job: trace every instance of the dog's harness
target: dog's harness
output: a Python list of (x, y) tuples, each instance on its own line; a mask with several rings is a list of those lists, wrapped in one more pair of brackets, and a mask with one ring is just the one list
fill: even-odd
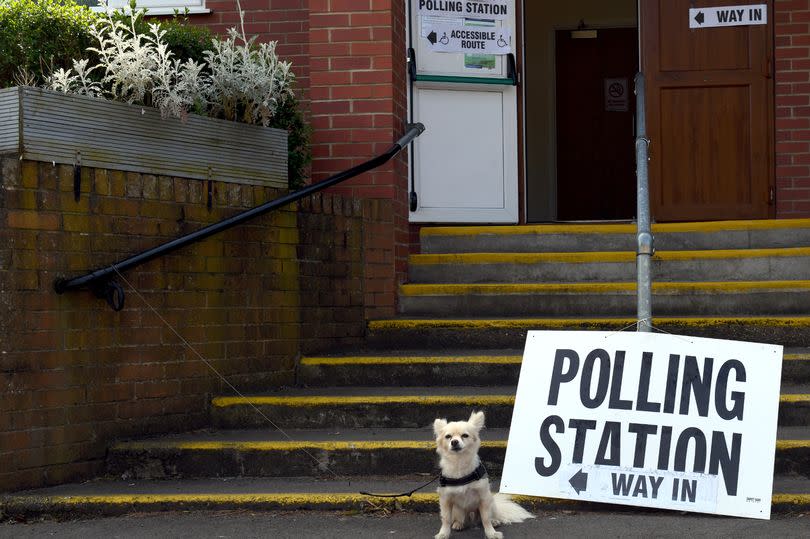
[(487, 471), (483, 463), (480, 463), (478, 467), (470, 474), (461, 478), (448, 478), (443, 475), (440, 475), (439, 480), (441, 487), (454, 486), (462, 486), (487, 477)]

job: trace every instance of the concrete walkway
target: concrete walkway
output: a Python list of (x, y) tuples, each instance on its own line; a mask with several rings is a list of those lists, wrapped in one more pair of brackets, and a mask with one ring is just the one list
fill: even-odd
[[(390, 538), (397, 539), (433, 537), (439, 527), (438, 514), (395, 513), (359, 514), (316, 512), (225, 512), (188, 513), (165, 513), (137, 514), (124, 517), (59, 522), (51, 521), (0, 524), (0, 537), (18, 539), (52, 537), (85, 539), (142, 538), (272, 538), (277, 539)], [(680, 538), (711, 537), (807, 537), (810, 529), (810, 514), (776, 515), (769, 521), (656, 512), (538, 512), (536, 520), (501, 527), (507, 539), (550, 537), (645, 537)], [(483, 539), (483, 532), (479, 527), (451, 534), (452, 539)]]

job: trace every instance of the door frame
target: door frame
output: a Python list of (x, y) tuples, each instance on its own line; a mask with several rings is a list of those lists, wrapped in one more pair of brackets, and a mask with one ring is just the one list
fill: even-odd
[[(474, 208), (422, 208), (421, 203), (417, 203), (417, 211), (409, 211), (409, 222), (413, 224), (438, 223), (494, 223), (511, 224), (525, 222), (522, 198), (524, 177), (523, 142), (521, 135), (522, 119), (523, 41), (521, 24), (523, 20), (522, 0), (514, 0), (513, 51), (515, 58), (517, 85), (501, 89), (503, 97), (514, 102), (514, 113), (504, 114), (504, 148), (504, 183), (503, 187), (504, 207), (500, 209)], [(449, 84), (441, 82), (427, 81), (412, 82), (407, 73), (407, 113), (410, 120), (420, 121), (414, 115), (418, 109), (414, 94), (418, 89), (435, 90), (458, 90), (494, 92), (498, 90), (491, 84), (467, 82)], [(409, 153), (408, 170), (408, 188), (412, 186), (419, 200), (419, 182), (416, 175), (418, 167), (413, 156), (418, 154), (420, 145), (425, 144), (428, 137), (422, 136), (415, 140)], [(418, 14), (415, 0), (403, 0), (405, 4), (405, 26), (406, 50), (412, 46), (418, 51), (416, 45), (411, 45), (416, 30), (411, 28), (412, 20), (417, 20)], [(426, 122), (426, 132), (430, 132), (430, 125)], [(506, 65), (507, 61), (504, 55), (502, 62)], [(419, 66), (418, 56), (415, 65)]]
[[(522, 222), (532, 223), (559, 222), (557, 211), (557, 165), (556, 64), (556, 46), (554, 37), (557, 31), (568, 31), (577, 29), (578, 18), (564, 14), (548, 18), (548, 26), (540, 21), (536, 30), (526, 30), (532, 27), (526, 18), (549, 14), (539, 2), (526, 9), (526, 3), (522, 1), (521, 36), (530, 32), (532, 37), (521, 39), (522, 94), (520, 111), (522, 164)], [(635, 0), (614, 16), (609, 16), (603, 12), (595, 12), (589, 17), (590, 12), (585, 12), (587, 28), (592, 29), (634, 28), (638, 30), (638, 0)], [(543, 153), (540, 157), (530, 157), (529, 144), (542, 143)], [(532, 92), (537, 87), (548, 87), (547, 94), (543, 90)], [(534, 100), (540, 104), (532, 107)], [(526, 12), (534, 10), (534, 14)]]

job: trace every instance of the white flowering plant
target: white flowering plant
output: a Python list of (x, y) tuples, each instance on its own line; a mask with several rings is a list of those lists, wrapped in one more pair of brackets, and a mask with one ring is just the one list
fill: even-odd
[[(248, 38), (244, 31), (243, 13), (239, 7), (241, 32), (232, 27), (226, 39), (212, 38), (201, 62), (188, 57), (182, 61), (170, 49), (166, 39), (166, 30), (159, 24), (149, 23), (144, 31), (143, 17), (146, 11), (137, 9), (133, 1), (124, 16), (108, 9), (92, 24), (90, 31), (97, 44), (87, 49), (98, 59), (96, 65), (88, 66), (89, 59), (73, 60), (73, 68), (61, 68), (51, 73), (46, 80), (46, 87), (68, 93), (76, 93), (158, 108), (163, 116), (184, 119), (190, 111), (253, 124), (270, 125), (279, 106), (293, 96), (292, 86), (295, 79), (290, 63), (279, 59), (276, 53), (276, 42), (256, 44), (256, 37)], [(101, 0), (101, 5), (106, 8), (106, 0)]]
[[(246, 36), (242, 8), (238, 0), (239, 27), (231, 29), (225, 38), (215, 37), (208, 28), (191, 24), (181, 15), (155, 23), (144, 20), (145, 9), (137, 9), (133, 1), (129, 8), (89, 14), (83, 30), (89, 43), (81, 57), (58, 62), (48, 72), (44, 85), (55, 90), (143, 105), (157, 107), (163, 116), (184, 119), (192, 112), (213, 117), (284, 129), (288, 132), (289, 155), (288, 159), (290, 187), (299, 187), (306, 182), (307, 166), (311, 159), (309, 143), (310, 133), (293, 91), (295, 79), (290, 63), (278, 58), (275, 42), (258, 43), (256, 38)], [(49, 51), (57, 46), (40, 40), (43, 51)], [(64, 0), (12, 0), (16, 2), (60, 2)]]

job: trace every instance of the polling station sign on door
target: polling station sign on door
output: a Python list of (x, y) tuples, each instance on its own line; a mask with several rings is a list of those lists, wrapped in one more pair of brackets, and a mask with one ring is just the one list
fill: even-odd
[(417, 7), (422, 23), (421, 35), (427, 42), (427, 47), (431, 52), (497, 55), (510, 54), (512, 37), (510, 28), (501, 24), (504, 20), (514, 17), (514, 1), (503, 2), (492, 0), (447, 1), (443, 0), (417, 0)]
[(527, 338), (501, 484), (501, 492), (769, 519), (770, 515), (782, 356), (782, 346), (648, 333), (562, 332), (530, 332)]

